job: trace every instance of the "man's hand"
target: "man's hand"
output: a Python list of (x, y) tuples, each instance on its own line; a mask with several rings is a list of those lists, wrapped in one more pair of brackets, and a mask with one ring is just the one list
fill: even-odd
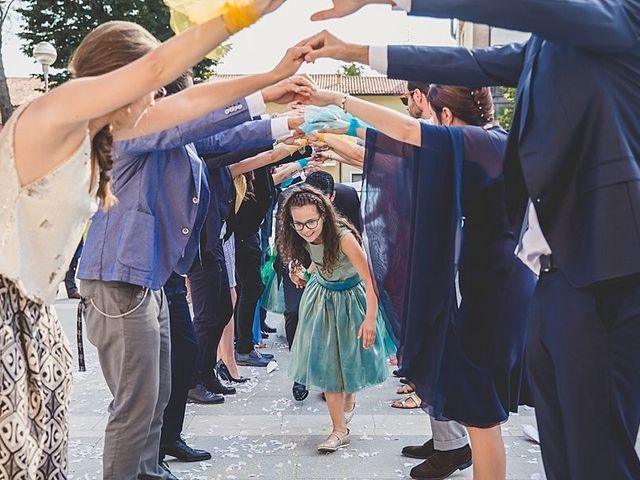
[(302, 124), (304, 123), (305, 119), (303, 115), (297, 115), (293, 116), (287, 116), (288, 126), (290, 130), (295, 130), (297, 134), (298, 133), (302, 133), (299, 129)]
[(333, 8), (317, 12), (311, 16), (311, 21), (318, 21), (347, 16), (359, 10), (366, 5), (371, 4), (387, 4), (394, 5), (393, 0), (333, 0)]
[(296, 101), (300, 102), (308, 100), (317, 87), (306, 75), (294, 75), (264, 89), (262, 91), (263, 98), (265, 103), (272, 102), (281, 104), (285, 104)]
[(306, 54), (304, 60), (307, 62), (312, 63), (321, 58), (331, 58), (348, 62), (356, 62), (364, 64), (369, 64), (369, 47), (367, 46), (348, 43), (334, 36), (326, 30), (325, 30), (313, 36), (303, 40), (296, 45), (299, 47), (309, 47), (313, 50)]

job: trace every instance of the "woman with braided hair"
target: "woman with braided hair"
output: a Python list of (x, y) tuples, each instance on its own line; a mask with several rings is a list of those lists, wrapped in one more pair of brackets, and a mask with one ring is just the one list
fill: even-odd
[[(397, 326), (392, 320), (392, 328), (400, 337), (401, 367), (422, 401), (422, 408), (439, 421), (454, 420), (467, 426), (473, 451), (474, 479), (500, 480), (506, 477), (506, 457), (499, 425), (518, 409), (523, 370), (527, 312), (536, 277), (515, 254), (518, 238), (508, 222), (503, 175), (504, 154), (507, 147), (507, 132), (493, 124), (494, 107), (489, 89), (431, 85), (426, 95), (432, 124), (368, 102), (335, 92), (319, 91), (312, 94), (311, 103), (321, 106), (334, 104), (372, 126), (366, 133), (365, 184), (363, 213), (371, 264), (380, 298), (386, 303), (385, 286), (403, 287), (404, 294), (395, 307)], [(434, 455), (433, 441), (422, 446), (405, 448), (402, 454), (426, 460), (411, 470), (411, 477), (421, 479), (444, 478), (471, 465), (469, 453), (445, 461), (443, 456)], [(422, 92), (409, 91), (407, 104), (411, 107)], [(460, 306), (456, 300), (456, 274), (459, 278)], [(403, 262), (398, 262), (398, 252), (405, 253)]]
[[(105, 212), (116, 204), (109, 170), (120, 163), (112, 151), (114, 141), (137, 138), (169, 129), (224, 106), (230, 101), (278, 81), (271, 73), (246, 78), (240, 83), (221, 85), (207, 96), (188, 92), (154, 105), (166, 86), (228, 38), (279, 6), (284, 0), (256, 0), (247, 2), (225, 2), (226, 7), (205, 22), (162, 44), (141, 26), (128, 22), (116, 21), (103, 24), (88, 34), (75, 51), (70, 67), (74, 78), (16, 110), (0, 134), (0, 303), (0, 378), (2, 382), (2, 428), (0, 432), (0, 478), (34, 478), (63, 479), (67, 477), (68, 410), (71, 390), (71, 353), (52, 304), (87, 221), (100, 205)], [(137, 476), (137, 471), (129, 475), (114, 475), (107, 478), (129, 479)]]
[[(327, 404), (333, 425), (333, 432), (317, 446), (320, 452), (330, 453), (350, 444), (350, 432), (347, 426), (355, 412), (355, 393), (366, 387), (382, 383), (387, 377), (386, 356), (384, 344), (384, 324), (359, 234), (348, 221), (337, 215), (333, 205), (321, 192), (310, 186), (301, 186), (294, 189), (285, 201), (279, 214), (279, 250), (285, 262), (291, 262), (291, 280), (299, 287), (306, 286), (300, 305), (299, 322), (291, 350), (289, 374), (294, 381), (325, 393)], [(311, 256), (313, 273), (310, 278), (305, 274), (307, 281), (300, 276), (306, 255)]]

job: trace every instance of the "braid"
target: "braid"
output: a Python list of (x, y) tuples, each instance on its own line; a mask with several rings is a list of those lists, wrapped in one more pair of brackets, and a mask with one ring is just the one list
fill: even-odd
[(480, 126), (484, 126), (490, 123), (494, 120), (494, 108), (493, 101), (490, 89), (486, 87), (470, 89), (471, 88), (463, 87), (440, 85), (431, 85), (427, 94), (428, 102), (436, 113), (438, 119), (442, 122), (441, 112), (445, 107), (449, 109), (455, 117), (469, 125)]
[[(483, 98), (483, 93), (486, 97), (486, 92), (484, 92), (482, 88), (477, 90), (471, 89), (470, 94), (473, 100), (477, 105), (480, 112), (480, 117), (485, 123), (489, 123), (494, 120), (493, 115), (493, 104), (490, 102), (491, 110), (486, 112), (482, 105), (483, 99), (486, 103), (486, 98)], [(485, 86), (484, 90), (489, 91)]]
[(319, 213), (324, 216), (325, 210), (325, 204), (315, 195), (308, 192), (302, 191), (294, 192), (292, 193), (290, 199), (290, 207), (299, 207), (307, 205), (313, 205), (317, 208)]
[(101, 203), (104, 210), (107, 210), (116, 204), (117, 200), (111, 191), (109, 170), (111, 170), (113, 165), (112, 150), (113, 141), (111, 125), (107, 125), (95, 135), (92, 141), (91, 155), (92, 161), (92, 178), (96, 179), (96, 172), (98, 176), (98, 187), (97, 196)]

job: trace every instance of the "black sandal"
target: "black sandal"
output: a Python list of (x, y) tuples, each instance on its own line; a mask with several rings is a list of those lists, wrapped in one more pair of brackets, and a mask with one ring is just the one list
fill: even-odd
[(300, 402), (304, 400), (308, 397), (309, 392), (306, 387), (305, 385), (295, 382), (294, 383), (292, 389), (292, 393), (295, 400)]
[(218, 374), (219, 378), (229, 382), (238, 383), (244, 383), (250, 380), (250, 378), (240, 376), (240, 378), (234, 378), (230, 373), (225, 363), (221, 359), (216, 365), (216, 370)]

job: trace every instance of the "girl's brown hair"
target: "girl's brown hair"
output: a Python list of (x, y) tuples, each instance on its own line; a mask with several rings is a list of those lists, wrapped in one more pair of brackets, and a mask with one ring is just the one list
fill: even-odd
[(340, 257), (340, 230), (347, 228), (354, 235), (358, 242), (363, 243), (360, 235), (353, 225), (337, 213), (332, 203), (318, 190), (306, 185), (293, 187), (291, 192), (284, 202), (279, 214), (279, 242), (278, 249), (285, 262), (293, 262), (294, 266), (301, 267), (304, 260), (307, 256), (305, 248), (306, 241), (293, 229), (293, 219), (291, 213), (292, 207), (301, 207), (309, 205), (315, 206), (323, 221), (321, 238), (324, 249), (322, 270), (328, 274), (332, 273)]
[[(74, 77), (78, 78), (102, 75), (120, 68), (137, 60), (161, 44), (155, 37), (142, 27), (134, 23), (122, 21), (112, 21), (100, 25), (86, 36), (77, 48), (72, 56), (70, 63), (70, 69)], [(113, 141), (111, 125), (107, 125), (95, 135), (92, 141), (91, 155), (92, 161), (92, 177), (94, 181), (98, 175), (98, 190), (97, 195), (106, 210), (115, 204), (116, 199), (111, 190), (109, 172), (112, 168), (113, 162), (111, 151)], [(126, 84), (121, 87), (126, 89)]]
[(484, 126), (494, 121), (494, 107), (492, 95), (490, 89), (486, 87), (478, 88), (473, 88), (453, 86), (434, 85), (430, 85), (427, 95), (427, 99), (430, 105), (437, 115), (439, 120), (442, 121), (441, 114), (444, 107), (448, 108), (455, 117), (469, 125), (478, 126)]

